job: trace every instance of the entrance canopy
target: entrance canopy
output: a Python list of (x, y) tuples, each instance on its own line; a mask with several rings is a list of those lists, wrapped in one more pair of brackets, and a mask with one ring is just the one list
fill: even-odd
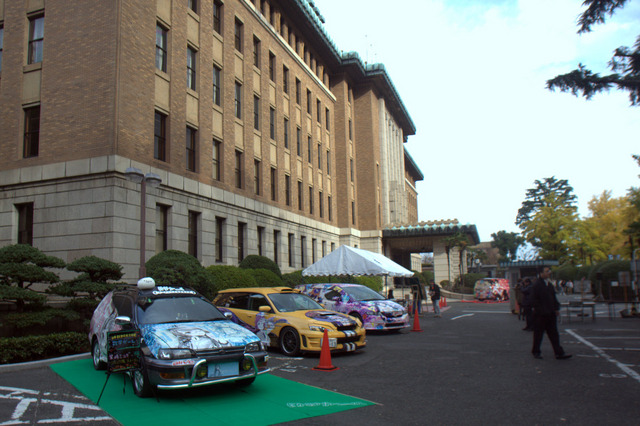
[(337, 249), (303, 270), (301, 275), (306, 276), (355, 275), (368, 275), (398, 277), (412, 277), (414, 273), (398, 264), (381, 254), (376, 253), (343, 245)]

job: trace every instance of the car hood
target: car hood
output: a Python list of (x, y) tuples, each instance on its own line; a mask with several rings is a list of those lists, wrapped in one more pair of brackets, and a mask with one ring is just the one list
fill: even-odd
[(404, 308), (399, 304), (393, 301), (389, 300), (377, 300), (373, 301), (369, 301), (355, 302), (363, 307), (367, 307), (374, 311), (381, 312), (389, 312), (404, 311)]
[(351, 317), (344, 314), (332, 311), (324, 310), (311, 310), (306, 312), (304, 315), (317, 321), (331, 322), (335, 327), (351, 326), (355, 325), (356, 321)]
[(214, 350), (225, 347), (243, 347), (249, 343), (259, 341), (258, 337), (250, 331), (228, 320), (178, 323), (150, 324), (140, 326), (142, 338), (154, 357), (157, 357), (159, 348), (185, 348), (200, 351)]

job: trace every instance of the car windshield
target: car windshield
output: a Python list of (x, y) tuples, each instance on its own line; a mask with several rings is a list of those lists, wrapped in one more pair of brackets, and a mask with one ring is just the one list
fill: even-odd
[(210, 303), (198, 297), (175, 297), (171, 298), (165, 298), (151, 299), (151, 303), (145, 303), (137, 305), (137, 316), (139, 324), (155, 324), (181, 322), (190, 322), (222, 320), (226, 318), (217, 308)]
[(322, 306), (306, 295), (295, 293), (275, 293), (267, 295), (279, 312), (291, 312), (299, 310), (303, 310), (322, 309)]
[(365, 286), (351, 286), (347, 287), (344, 287), (344, 289), (350, 296), (350, 297), (356, 301), (363, 301), (382, 300), (386, 300), (383, 296), (371, 289)]

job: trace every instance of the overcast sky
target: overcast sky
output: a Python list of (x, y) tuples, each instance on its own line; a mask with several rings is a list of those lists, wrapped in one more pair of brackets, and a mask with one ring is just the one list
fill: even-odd
[(340, 51), (356, 51), (365, 62), (383, 64), (416, 127), (405, 146), (423, 173), (425, 179), (418, 183), (418, 220), (457, 219), (463, 224), (476, 224), (481, 241), (491, 241), (491, 234), (501, 230), (520, 232), (513, 222), (529, 188), (534, 187), (534, 180), (552, 176), (568, 180), (578, 198), (579, 215), (588, 216), (587, 202), (595, 195), (609, 189), (614, 197), (624, 196), (630, 186), (640, 186), (639, 169), (630, 154), (640, 154), (640, 108), (631, 107), (626, 93), (613, 91), (609, 94), (597, 95), (590, 101), (567, 94), (545, 90), (545, 80), (575, 69), (579, 61), (595, 72), (605, 73), (614, 48), (634, 45), (640, 30), (640, 0), (633, 0), (604, 24), (594, 26), (591, 33), (578, 35), (576, 21), (583, 9), (580, 0), (398, 0), (393, 2), (378, 0), (313, 0), (326, 21), (325, 29)]

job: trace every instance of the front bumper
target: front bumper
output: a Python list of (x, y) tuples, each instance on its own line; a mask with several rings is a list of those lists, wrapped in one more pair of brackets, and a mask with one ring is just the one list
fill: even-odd
[[(207, 357), (185, 360), (160, 360), (150, 357), (145, 357), (144, 363), (150, 384), (160, 389), (184, 389), (254, 378), (271, 370), (267, 366), (268, 355), (264, 352), (258, 352), (224, 357)], [(217, 372), (215, 375), (209, 374), (213, 371)], [(226, 366), (220, 370), (219, 366)], [(185, 365), (175, 365), (181, 363)], [(237, 369), (233, 366), (237, 365)]]
[[(357, 331), (341, 332), (343, 331), (333, 331), (328, 333), (331, 352), (351, 352), (366, 347), (366, 335), (364, 329), (361, 329)], [(311, 331), (301, 334), (301, 350), (311, 352), (320, 352), (322, 348), (322, 341), (324, 334), (319, 332)]]

